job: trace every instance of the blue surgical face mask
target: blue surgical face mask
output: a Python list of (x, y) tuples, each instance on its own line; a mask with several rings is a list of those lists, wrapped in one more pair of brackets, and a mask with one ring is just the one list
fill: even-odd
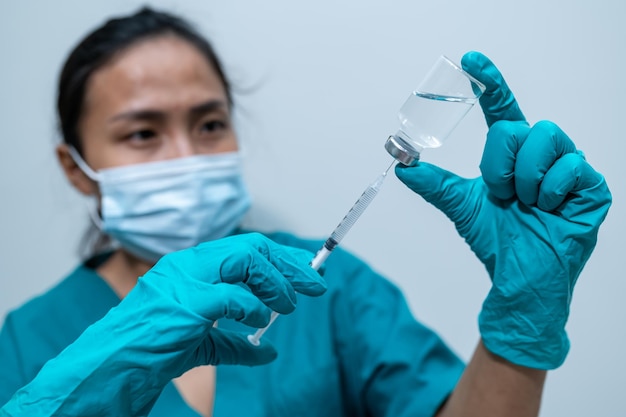
[(70, 153), (77, 164), (86, 175), (99, 184), (101, 196), (100, 214), (91, 215), (100, 229), (118, 242), (124, 249), (145, 260), (155, 261), (165, 254), (197, 245), (202, 242), (222, 238), (232, 233), (240, 223), (250, 205), (250, 198), (243, 181), (241, 169), (241, 158), (238, 152), (202, 155), (103, 169), (96, 172), (89, 167), (74, 149), (70, 147)]

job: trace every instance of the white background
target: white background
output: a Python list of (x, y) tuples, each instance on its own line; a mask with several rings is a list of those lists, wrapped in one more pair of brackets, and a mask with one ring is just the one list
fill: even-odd
[[(440, 53), (458, 61), (464, 52), (476, 48), (491, 57), (505, 75), (530, 122), (548, 118), (559, 124), (586, 154), (589, 161), (607, 177), (615, 202), (600, 232), (598, 245), (577, 285), (568, 330), (573, 345), (566, 364), (549, 375), (541, 416), (623, 416), (626, 361), (624, 257), (625, 210), (624, 161), (626, 150), (621, 125), (625, 109), (624, 54), (626, 3), (614, 0), (582, 1), (378, 1), (200, 1), (160, 1), (152, 3), (191, 18), (214, 43), (237, 90), (239, 134), (246, 150), (247, 179), (256, 203), (248, 221), (266, 230), (289, 230), (305, 236), (326, 237), (363, 189), (390, 161), (382, 146), (387, 135), (396, 131), (396, 112)], [(82, 200), (65, 184), (52, 151), (58, 139), (54, 110), (55, 84), (62, 61), (79, 38), (111, 15), (133, 11), (140, 3), (134, 1), (0, 0), (0, 318), (32, 296), (44, 291), (75, 266), (78, 242), (87, 219)], [(468, 360), (478, 339), (477, 315), (489, 287), (489, 277), (446, 218), (407, 189), (392, 174), (374, 202), (343, 243), (404, 289), (415, 315), (437, 330), (458, 354)], [(423, 158), (465, 176), (476, 176), (486, 130), (479, 108), (474, 108), (442, 148), (425, 152)]]

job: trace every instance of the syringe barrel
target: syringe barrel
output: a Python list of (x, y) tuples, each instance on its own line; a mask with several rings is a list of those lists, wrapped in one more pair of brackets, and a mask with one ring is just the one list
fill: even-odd
[(345, 236), (372, 201), (377, 194), (384, 178), (384, 176), (380, 176), (372, 185), (368, 186), (350, 210), (331, 234), (331, 237), (337, 244), (341, 242)]

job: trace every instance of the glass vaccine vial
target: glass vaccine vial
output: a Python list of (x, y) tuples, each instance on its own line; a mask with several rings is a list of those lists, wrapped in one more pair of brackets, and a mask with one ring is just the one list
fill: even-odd
[(396, 160), (405, 165), (410, 165), (419, 160), (422, 150), (428, 148), (436, 148), (442, 145), (449, 135), (477, 101), (485, 90), (485, 86), (446, 57), (441, 56), (417, 88), (408, 98), (399, 111), (398, 116), (400, 127), (396, 133), (388, 138), (385, 144), (385, 148)]

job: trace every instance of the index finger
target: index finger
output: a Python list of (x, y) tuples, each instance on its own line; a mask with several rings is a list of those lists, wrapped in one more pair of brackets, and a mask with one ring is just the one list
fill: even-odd
[(465, 54), (461, 61), (462, 68), (468, 73), (485, 85), (486, 89), (479, 100), (482, 109), (488, 126), (490, 127), (496, 122), (501, 120), (516, 121), (526, 121), (524, 116), (513, 94), (509, 88), (502, 75), (492, 61), (480, 52), (470, 51)]
[(281, 245), (258, 233), (247, 233), (203, 243), (188, 249), (171, 253), (163, 257), (151, 271), (151, 275), (160, 275), (166, 277), (176, 276), (180, 279), (190, 278), (191, 282), (195, 281), (216, 284), (221, 282), (231, 284), (242, 284), (248, 287), (256, 297), (269, 307), (282, 314), (290, 313), (295, 307), (296, 299), (295, 291), (314, 296), (323, 294), (327, 288), (323, 279), (308, 263), (314, 257), (310, 251)]
[(309, 264), (313, 256), (309, 251), (282, 245), (276, 243), (258, 233), (251, 233), (246, 235), (239, 235), (221, 240), (229, 246), (234, 256), (227, 256), (220, 266), (220, 274), (222, 281), (231, 283), (242, 282), (251, 289), (253, 293), (267, 305), (276, 311), (289, 310), (293, 308), (290, 304), (295, 303), (294, 291), (313, 296), (321, 295), (327, 289), (323, 279)]
[(492, 126), (489, 130), (480, 166), (484, 181), (492, 194), (499, 199), (506, 200), (514, 196), (516, 192), (515, 187), (515, 169), (518, 152), (526, 140), (530, 132), (530, 128), (526, 123), (520, 122), (499, 121)]

